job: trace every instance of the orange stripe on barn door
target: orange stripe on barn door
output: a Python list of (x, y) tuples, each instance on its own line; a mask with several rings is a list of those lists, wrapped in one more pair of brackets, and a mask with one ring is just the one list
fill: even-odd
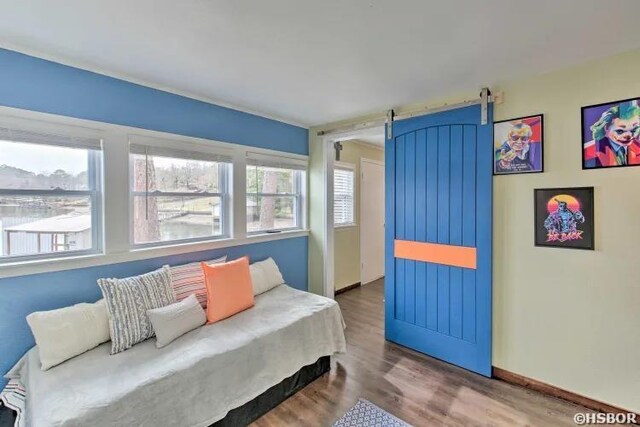
[(397, 258), (440, 264), (444, 265), (476, 269), (476, 248), (443, 244), (440, 244), (402, 240), (395, 240), (394, 245), (394, 256)]

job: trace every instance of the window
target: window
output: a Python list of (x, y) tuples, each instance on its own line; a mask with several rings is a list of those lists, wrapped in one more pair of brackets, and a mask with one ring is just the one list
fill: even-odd
[(354, 181), (354, 168), (352, 164), (338, 163), (336, 162), (334, 170), (334, 227), (355, 225), (354, 210), (354, 194), (355, 190)]
[(276, 232), (286, 230), (303, 228), (303, 191), (305, 184), (306, 161), (295, 159), (291, 159), (248, 153), (247, 166), (247, 233), (252, 234), (266, 232)]
[(219, 238), (229, 236), (228, 211), (228, 179), (230, 168), (231, 156), (227, 154), (218, 154), (205, 147), (190, 147), (187, 143), (173, 142), (172, 146), (183, 145), (184, 149), (168, 148), (162, 144), (144, 144), (132, 143), (130, 147), (132, 212), (132, 240), (134, 244), (144, 246)]
[(0, 262), (57, 257), (61, 256), (94, 253), (101, 249), (101, 140), (44, 134), (0, 128)]
[(142, 259), (245, 244), (248, 240), (260, 242), (307, 235), (307, 182), (308, 156), (110, 124), (92, 123), (69, 118), (55, 118), (35, 112), (11, 111), (11, 116), (0, 114), (0, 277), (10, 277), (36, 271), (53, 271), (118, 262), (128, 259)]

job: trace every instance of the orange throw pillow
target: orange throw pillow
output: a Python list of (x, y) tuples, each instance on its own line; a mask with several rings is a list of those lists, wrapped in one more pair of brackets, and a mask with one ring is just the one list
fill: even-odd
[(253, 288), (250, 273), (248, 256), (239, 259), (225, 263), (210, 265), (203, 262), (201, 265), (204, 274), (207, 291), (207, 316), (208, 324), (214, 323), (232, 316), (254, 306)]

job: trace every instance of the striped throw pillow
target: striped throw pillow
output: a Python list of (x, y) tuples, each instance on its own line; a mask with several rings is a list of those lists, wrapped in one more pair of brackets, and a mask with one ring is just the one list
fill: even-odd
[(102, 291), (109, 316), (109, 326), (112, 345), (111, 354), (122, 352), (147, 339), (153, 337), (155, 333), (146, 311), (165, 306), (176, 302), (171, 284), (170, 273), (166, 266), (158, 270), (138, 276), (121, 279), (99, 279), (98, 284)]
[[(195, 294), (198, 301), (204, 309), (207, 305), (207, 291), (204, 276), (200, 262), (196, 262), (178, 266), (173, 266), (169, 267), (171, 278), (171, 284), (177, 301), (179, 302), (185, 299), (191, 294)], [(205, 262), (210, 265), (222, 263), (226, 262), (226, 256)]]

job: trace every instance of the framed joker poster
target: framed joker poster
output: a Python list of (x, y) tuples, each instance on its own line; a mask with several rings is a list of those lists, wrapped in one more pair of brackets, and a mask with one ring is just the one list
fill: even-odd
[(583, 169), (594, 169), (633, 166), (640, 166), (640, 98), (634, 98), (582, 107), (582, 149)]

